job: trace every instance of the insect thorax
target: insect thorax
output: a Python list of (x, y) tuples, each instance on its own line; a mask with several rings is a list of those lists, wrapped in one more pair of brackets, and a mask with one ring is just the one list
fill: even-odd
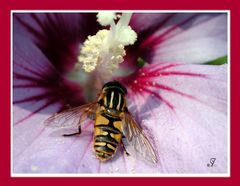
[(117, 90), (119, 89), (110, 89), (106, 91), (103, 98), (102, 103), (102, 104), (107, 110), (112, 111), (110, 110), (114, 111), (115, 110), (120, 112), (124, 111), (124, 109), (126, 106), (125, 95), (121, 92)]

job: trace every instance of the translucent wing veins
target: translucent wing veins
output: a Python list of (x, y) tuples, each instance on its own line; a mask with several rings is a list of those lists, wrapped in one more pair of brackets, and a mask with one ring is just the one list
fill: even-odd
[(97, 102), (93, 102), (88, 104), (82, 105), (78, 107), (68, 109), (63, 111), (59, 113), (54, 114), (46, 120), (45, 119), (44, 124), (48, 126), (59, 127), (64, 127), (79, 126), (85, 119), (89, 118), (93, 118), (93, 116), (98, 106), (98, 104)]
[(123, 123), (123, 131), (124, 135), (127, 139), (127, 143), (133, 147), (135, 151), (137, 151), (140, 156), (149, 161), (155, 163), (157, 162), (157, 157), (155, 152), (151, 144), (145, 135), (143, 131), (133, 118), (131, 114), (128, 112), (126, 112), (124, 116)]

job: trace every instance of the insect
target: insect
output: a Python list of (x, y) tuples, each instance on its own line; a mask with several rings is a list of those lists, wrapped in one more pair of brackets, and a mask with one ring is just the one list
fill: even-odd
[(46, 125), (54, 126), (55, 125), (60, 127), (65, 126), (78, 126), (78, 132), (70, 134), (64, 134), (65, 137), (77, 135), (81, 134), (81, 125), (86, 118), (91, 118), (95, 121), (94, 126), (94, 149), (96, 157), (101, 161), (106, 161), (114, 156), (119, 145), (120, 144), (127, 155), (129, 155), (125, 147), (125, 144), (132, 146), (134, 150), (137, 154), (141, 156), (145, 159), (155, 163), (157, 162), (157, 158), (152, 146), (141, 127), (137, 123), (129, 111), (127, 107), (126, 100), (127, 91), (125, 87), (117, 81), (113, 81), (105, 84), (99, 94), (98, 99), (94, 102), (77, 107), (68, 109), (62, 112), (53, 115), (45, 121)]

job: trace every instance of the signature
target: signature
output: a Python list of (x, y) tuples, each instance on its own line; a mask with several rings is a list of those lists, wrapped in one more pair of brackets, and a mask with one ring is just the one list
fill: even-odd
[(208, 164), (206, 165), (209, 167), (213, 167), (215, 162), (216, 162), (216, 158), (210, 158), (210, 160)]

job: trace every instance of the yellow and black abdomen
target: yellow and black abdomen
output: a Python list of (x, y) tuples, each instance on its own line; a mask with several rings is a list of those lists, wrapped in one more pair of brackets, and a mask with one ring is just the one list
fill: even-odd
[(121, 119), (119, 117), (115, 117), (106, 113), (101, 113), (96, 116), (94, 128), (94, 148), (96, 156), (99, 160), (104, 161), (108, 160), (110, 158), (114, 155), (117, 149), (118, 145), (121, 140), (122, 136), (122, 126), (121, 128), (122, 123)]

